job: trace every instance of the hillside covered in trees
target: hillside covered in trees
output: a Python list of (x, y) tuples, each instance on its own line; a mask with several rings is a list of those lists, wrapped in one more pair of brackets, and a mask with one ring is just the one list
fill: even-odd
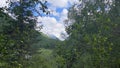
[[(38, 23), (36, 14), (35, 13), (39, 16), (44, 15), (42, 14), (48, 15), (52, 12), (48, 11), (49, 7), (48, 5), (47, 7), (47, 1), (35, 0), (26, 0), (14, 1), (10, 0), (9, 3), (9, 7), (0, 7), (0, 68), (120, 68), (120, 0), (79, 0), (79, 3), (72, 5), (68, 10), (68, 20), (64, 20), (65, 29), (68, 35), (68, 36), (61, 34), (61, 35), (64, 39), (65, 40), (61, 40), (55, 36), (48, 36), (41, 32), (41, 30), (43, 26), (41, 24), (38, 28), (36, 24)], [(40, 8), (39, 11), (36, 8), (36, 6)]]

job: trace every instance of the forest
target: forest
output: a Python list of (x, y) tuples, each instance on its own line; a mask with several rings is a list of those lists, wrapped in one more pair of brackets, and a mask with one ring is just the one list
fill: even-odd
[[(7, 0), (11, 2), (8, 2), (9, 6), (7, 7), (0, 7), (0, 68), (120, 68), (120, 0), (80, 0), (78, 1), (82, 4), (75, 4), (71, 6), (68, 10), (68, 20), (64, 21), (65, 26), (65, 30), (68, 34), (67, 38), (64, 34), (61, 34), (64, 39), (65, 40), (60, 40), (59, 38), (55, 37), (50, 37), (41, 32), (40, 32), (43, 26), (42, 25), (38, 27), (35, 25), (39, 22), (37, 22), (37, 17), (34, 13), (36, 12), (37, 15), (42, 17), (43, 13), (48, 16), (51, 12), (47, 10), (50, 8), (46, 5), (47, 1), (39, 0), (11, 0)], [(36, 9), (36, 6), (39, 6), (40, 10)]]

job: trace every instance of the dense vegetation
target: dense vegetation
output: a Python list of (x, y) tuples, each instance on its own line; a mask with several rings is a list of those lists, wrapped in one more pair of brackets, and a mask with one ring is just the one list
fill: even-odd
[[(35, 11), (35, 6), (39, 4), (40, 4), (42, 9), (41, 10), (47, 14), (48, 14), (46, 3), (46, 1), (42, 2), (38, 0), (31, 0), (25, 1), (27, 0), (22, 0), (19, 2), (11, 2), (9, 8), (0, 8), (0, 68), (119, 68), (120, 66), (120, 36), (120, 0), (112, 0), (112, 2), (104, 0), (85, 0), (80, 3), (82, 4), (77, 4), (72, 6), (69, 10), (68, 16), (69, 20), (68, 22), (65, 22), (67, 34), (70, 36), (63, 41), (61, 41), (57, 38), (53, 39), (37, 31), (35, 27), (37, 22), (33, 12), (39, 13), (37, 14), (40, 15), (42, 14), (36, 10)], [(12, 13), (12, 16), (8, 15)], [(7, 13), (3, 11), (5, 11), (6, 9)]]
[[(69, 38), (64, 41), (64, 45), (63, 43), (61, 46), (62, 49), (57, 49), (57, 54), (58, 54), (64, 58), (66, 63), (66, 67), (64, 68), (119, 68), (120, 66), (120, 42), (119, 44), (120, 38), (120, 30), (119, 32), (120, 26), (120, 1), (118, 0), (113, 1), (112, 4), (108, 1), (109, 2), (105, 3), (104, 0), (94, 0), (94, 2), (92, 1), (83, 1), (83, 4), (85, 5), (78, 5), (77, 7), (78, 9), (76, 10), (73, 5), (69, 11), (69, 19), (74, 21), (71, 26), (71, 24), (67, 23), (69, 26), (66, 27), (66, 29), (69, 35)], [(111, 10), (108, 10), (109, 9)]]

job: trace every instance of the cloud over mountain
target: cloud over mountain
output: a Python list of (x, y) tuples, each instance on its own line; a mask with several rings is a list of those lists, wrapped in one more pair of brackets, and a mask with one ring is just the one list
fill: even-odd
[[(39, 16), (38, 17), (38, 22), (42, 22), (43, 28), (41, 31), (42, 32), (45, 34), (47, 34), (49, 37), (49, 35), (53, 35), (62, 40), (64, 39), (61, 37), (61, 33), (66, 35), (67, 37), (67, 34), (65, 30), (64, 21), (65, 20), (67, 19), (67, 15), (68, 11), (67, 9), (73, 4), (76, 2), (78, 2), (78, 0), (47, 0), (48, 2), (48, 7), (51, 13), (52, 14), (43, 17)], [(9, 5), (5, 2), (9, 0), (2, 0), (4, 1), (0, 1), (0, 7), (4, 7)], [(37, 26), (38, 26), (42, 23), (38, 23)], [(17, 0), (11, 0), (14, 1), (19, 1)]]

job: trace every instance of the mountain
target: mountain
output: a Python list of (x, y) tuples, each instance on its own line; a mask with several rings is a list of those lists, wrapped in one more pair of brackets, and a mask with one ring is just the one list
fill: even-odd
[(52, 39), (60, 40), (54, 35), (50, 35), (48, 36)]
[(40, 33), (40, 35), (36, 38), (40, 40), (36, 41), (38, 42), (34, 44), (35, 47), (40, 48), (45, 48), (52, 49), (60, 42), (61, 42), (56, 36), (52, 35), (49, 36), (42, 33)]

